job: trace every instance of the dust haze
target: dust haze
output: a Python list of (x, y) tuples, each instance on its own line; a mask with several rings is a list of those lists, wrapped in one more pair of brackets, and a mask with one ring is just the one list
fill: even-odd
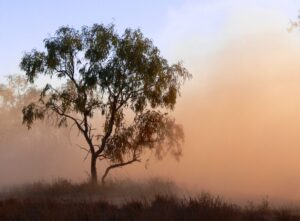
[[(266, 26), (254, 34), (248, 33), (232, 38), (223, 39), (212, 51), (207, 50), (198, 56), (196, 51), (202, 49), (197, 47), (197, 39), (193, 39), (196, 46), (192, 51), (190, 46), (181, 41), (173, 52), (184, 60), (195, 77), (186, 84), (173, 116), (183, 125), (185, 132), (185, 144), (183, 148), (183, 156), (178, 162), (168, 157), (162, 161), (155, 160), (151, 155), (146, 155), (143, 162), (112, 172), (111, 178), (129, 178), (139, 180), (155, 177), (161, 177), (172, 180), (191, 191), (199, 191), (204, 190), (234, 198), (264, 196), (287, 200), (300, 200), (300, 178), (299, 173), (300, 161), (300, 35), (296, 30), (289, 34), (284, 26)], [(75, 132), (70, 132), (66, 129), (56, 129), (41, 123), (34, 125), (31, 131), (21, 124), (21, 112), (1, 115), (0, 160), (0, 185), (5, 186), (31, 182), (39, 180), (50, 180), (59, 177), (80, 181), (87, 179), (87, 175), (89, 160), (84, 161), (85, 152), (75, 146), (80, 142)], [(150, 157), (149, 165), (144, 162)], [(100, 173), (103, 168), (99, 165)], [(193, 53), (192, 59), (189, 53)]]
[[(232, 16), (222, 30), (215, 31), (215, 35), (207, 39), (197, 32), (197, 26), (184, 29), (185, 35), (178, 37), (179, 41), (171, 55), (175, 60), (182, 57), (194, 75), (193, 81), (187, 84), (175, 112), (178, 121), (183, 123), (186, 135), (186, 140), (183, 157), (179, 163), (160, 163), (152, 165), (153, 171), (159, 171), (165, 176), (198, 190), (205, 190), (235, 198), (240, 197), (246, 199), (268, 195), (270, 198), (282, 200), (299, 200), (300, 194), (298, 190), (300, 183), (299, 171), (300, 139), (300, 89), (300, 67), (299, 63), (300, 55), (300, 37), (298, 29), (288, 33), (289, 20), (285, 17), (269, 12), (253, 10), (252, 14), (244, 11), (238, 12)], [(185, 18), (183, 14), (178, 20)], [(171, 28), (170, 33), (176, 31)]]

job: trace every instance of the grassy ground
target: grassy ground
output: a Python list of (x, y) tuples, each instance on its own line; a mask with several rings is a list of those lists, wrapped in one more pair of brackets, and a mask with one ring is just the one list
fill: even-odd
[(296, 215), (295, 210), (272, 208), (268, 202), (264, 201), (258, 205), (249, 204), (243, 207), (227, 202), (218, 197), (214, 197), (207, 193), (203, 193), (196, 197), (178, 197), (175, 193), (179, 191), (178, 187), (170, 182), (165, 182), (158, 180), (153, 180), (143, 184), (139, 183), (134, 183), (126, 181), (109, 183), (105, 186), (92, 186), (88, 184), (73, 184), (64, 180), (60, 180), (51, 184), (37, 183), (16, 188), (10, 190), (1, 194), (0, 209), (0, 220), (24, 221), (29, 220), (59, 221), (72, 220), (80, 220), (130, 221), (140, 220), (151, 221), (183, 220), (222, 221), (293, 221), (300, 220), (300, 215)]

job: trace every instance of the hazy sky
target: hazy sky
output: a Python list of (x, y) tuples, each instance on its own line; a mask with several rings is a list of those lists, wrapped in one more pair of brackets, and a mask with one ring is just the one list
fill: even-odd
[[(78, 28), (84, 25), (91, 25), (94, 23), (109, 23), (114, 22), (120, 31), (127, 27), (139, 28), (158, 45), (167, 56), (171, 57), (170, 48), (176, 47), (179, 40), (181, 47), (189, 47), (192, 43), (186, 41), (186, 37), (199, 37), (205, 41), (209, 40), (212, 44), (197, 45), (193, 45), (193, 51), (190, 51), (186, 58), (181, 55), (176, 55), (189, 64), (189, 57), (194, 55), (195, 51), (205, 51), (205, 53), (209, 53), (215, 45), (219, 43), (222, 39), (221, 33), (224, 31), (235, 34), (241, 27), (243, 30), (243, 24), (235, 30), (225, 30), (233, 15), (239, 13), (248, 18), (248, 23), (251, 23), (252, 28), (267, 20), (270, 12), (276, 14), (280, 15), (285, 18), (285, 23), (287, 26), (289, 19), (295, 19), (300, 8), (300, 2), (296, 0), (268, 0), (262, 1), (246, 0), (242, 1), (226, 0), (158, 0), (145, 1), (131, 0), (126, 1), (116, 0), (107, 1), (99, 0), (87, 0), (83, 1), (75, 0), (29, 0), (25, 1), (13, 0), (0, 0), (0, 47), (1, 51), (0, 58), (0, 80), (3, 80), (3, 76), (16, 73), (20, 73), (18, 66), (20, 59), (25, 51), (35, 48), (42, 49), (42, 40), (54, 33), (57, 28), (63, 25), (69, 25)], [(259, 20), (253, 10), (266, 12), (265, 16), (260, 15)]]
[[(49, 36), (61, 25), (67, 25), (78, 27), (95, 23), (115, 23), (120, 32), (126, 27), (139, 28), (161, 49), (163, 55), (171, 61), (182, 60), (194, 77), (185, 87), (174, 114), (179, 122), (183, 124), (186, 135), (183, 157), (179, 163), (168, 159), (164, 162), (154, 163), (145, 173), (144, 166), (124, 168), (121, 173), (126, 175), (135, 174), (150, 176), (162, 175), (181, 183), (194, 187), (228, 195), (269, 195), (281, 198), (300, 200), (300, 178), (299, 173), (300, 159), (300, 31), (287, 32), (291, 20), (297, 19), (300, 1), (296, 0), (235, 0), (209, 0), (111, 1), (65, 1), (32, 1), (0, 0), (0, 81), (8, 74), (19, 73), (18, 64), (23, 53), (34, 48), (42, 49), (42, 40)], [(55, 171), (60, 171), (60, 175), (78, 174), (83, 178), (85, 174), (81, 167), (81, 152), (77, 161), (68, 161), (60, 163), (61, 169), (52, 169), (51, 175), (55, 176)], [(0, 156), (1, 168), (6, 168), (10, 161)], [(20, 164), (28, 165), (19, 152)], [(34, 176), (24, 169), (22, 177)], [(41, 173), (45, 175), (48, 167), (44, 166)], [(68, 171), (62, 168), (68, 163)], [(61, 152), (57, 150), (57, 155), (61, 156)]]

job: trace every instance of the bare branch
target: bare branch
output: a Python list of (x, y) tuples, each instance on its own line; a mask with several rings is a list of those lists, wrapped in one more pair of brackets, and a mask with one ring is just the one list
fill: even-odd
[(78, 144), (76, 144), (79, 148), (86, 151), (86, 152), (90, 152), (90, 150)]
[(105, 179), (110, 171), (111, 170), (117, 168), (118, 168), (131, 164), (135, 162), (141, 162), (141, 160), (135, 157), (132, 157), (134, 158), (126, 162), (114, 164), (109, 166), (109, 167), (106, 168), (105, 172), (102, 177), (101, 180), (104, 185), (105, 183)]

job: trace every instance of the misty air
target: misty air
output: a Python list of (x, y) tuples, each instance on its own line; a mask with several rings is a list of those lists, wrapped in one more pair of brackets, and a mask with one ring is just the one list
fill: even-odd
[(23, 3), (13, 0), (0, 2), (0, 200), (0, 220), (55, 220), (59, 221), (74, 220), (141, 220), (268, 221), (300, 221), (300, 62), (300, 2), (292, 0), (238, 1), (229, 0), (123, 1), (42, 1), (29, 0)]

